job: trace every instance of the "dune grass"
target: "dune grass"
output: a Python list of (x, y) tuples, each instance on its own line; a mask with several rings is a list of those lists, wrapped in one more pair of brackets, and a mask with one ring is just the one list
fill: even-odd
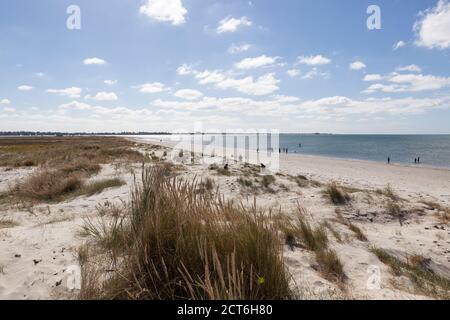
[(134, 143), (125, 139), (116, 137), (27, 137), (23, 138), (0, 138), (0, 167), (14, 167), (47, 166), (53, 167), (58, 166), (63, 166), (73, 163), (84, 163), (105, 164), (120, 159), (135, 162), (140, 162), (148, 160), (145, 156), (133, 149)]
[(442, 224), (449, 224), (450, 222), (450, 208), (444, 206), (436, 202), (423, 200), (421, 203), (427, 206), (429, 210), (434, 210), (437, 218)]
[(4, 229), (11, 228), (18, 226), (18, 223), (11, 219), (5, 218), (0, 218), (0, 229)]
[(346, 218), (341, 214), (340, 210), (336, 210), (336, 213), (337, 217), (336, 221), (348, 227), (350, 229), (349, 230), (353, 232), (355, 236), (359, 241), (366, 242), (368, 241), (368, 239), (361, 229), (350, 221), (350, 220)]
[(344, 205), (349, 203), (351, 199), (350, 195), (343, 190), (342, 188), (337, 185), (338, 184), (334, 182), (330, 184), (329, 184), (325, 190), (325, 194), (329, 197), (332, 203), (336, 205)]
[(325, 226), (322, 224), (314, 228), (306, 218), (304, 209), (299, 208), (298, 218), (296, 222), (288, 224), (284, 223), (280, 225), (282, 231), (286, 237), (286, 243), (295, 246), (302, 247), (313, 252), (314, 252), (318, 270), (324, 278), (330, 281), (338, 283), (340, 285), (344, 283), (346, 278), (344, 271), (343, 265), (335, 251), (329, 247), (329, 240), (326, 231)]
[(417, 291), (422, 294), (439, 299), (450, 300), (450, 279), (445, 278), (435, 273), (427, 267), (423, 257), (415, 256), (408, 257), (407, 261), (405, 262), (392, 255), (388, 251), (378, 248), (372, 248), (371, 250), (379, 259), (383, 263), (390, 267), (392, 272), (396, 276), (407, 276), (415, 286)]
[(160, 166), (144, 169), (142, 176), (142, 183), (137, 183), (132, 194), (131, 207), (126, 215), (111, 225), (105, 224), (101, 232), (91, 232), (101, 242), (109, 244), (103, 247), (105, 255), (114, 258), (107, 265), (115, 265), (115, 271), (108, 277), (98, 276), (98, 269), (95, 264), (84, 261), (82, 269), (84, 279), (80, 296), (89, 299), (272, 299), (291, 299), (293, 294), (289, 286), (290, 277), (282, 261), (282, 247), (276, 231), (264, 215), (255, 208), (248, 210), (229, 202), (196, 192), (197, 186), (195, 182), (182, 181), (173, 177), (166, 177)]
[(393, 189), (391, 185), (389, 183), (384, 189), (380, 189), (376, 190), (376, 194), (377, 193), (384, 196), (389, 198), (390, 199), (394, 202), (401, 200), (401, 199)]
[(14, 201), (58, 202), (63, 201), (71, 197), (75, 197), (83, 195), (91, 196), (102, 191), (107, 188), (123, 186), (126, 183), (118, 178), (97, 180), (93, 182), (86, 182), (86, 178), (97, 169), (88, 165), (86, 171), (84, 166), (77, 167), (77, 170), (73, 167), (67, 165), (59, 169), (51, 170), (44, 168), (36, 171), (24, 180), (16, 183), (7, 194)]

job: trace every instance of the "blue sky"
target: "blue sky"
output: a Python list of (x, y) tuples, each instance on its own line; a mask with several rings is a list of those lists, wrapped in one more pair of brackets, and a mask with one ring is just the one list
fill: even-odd
[[(0, 130), (123, 131), (170, 131), (193, 130), (195, 123), (200, 121), (206, 130), (247, 129), (275, 129), (286, 132), (380, 133), (450, 133), (450, 3), (446, 0), (383, 0), (374, 1), (352, 0), (251, 0), (148, 0), (144, 1), (124, 0), (43, 0), (39, 1), (5, 0), (0, 2)], [(368, 30), (366, 23), (369, 16), (366, 11), (369, 5), (377, 5), (381, 11), (381, 30)], [(81, 13), (81, 30), (67, 29), (67, 7), (77, 5)]]

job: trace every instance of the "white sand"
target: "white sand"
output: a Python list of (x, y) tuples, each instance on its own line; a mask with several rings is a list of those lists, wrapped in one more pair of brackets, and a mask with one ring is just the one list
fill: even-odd
[[(335, 181), (343, 185), (369, 190), (352, 193), (352, 205), (338, 207), (342, 214), (360, 228), (368, 238), (368, 242), (358, 241), (350, 230), (344, 225), (332, 222), (334, 227), (344, 240), (341, 244), (330, 234), (331, 247), (337, 252), (348, 278), (345, 292), (322, 277), (314, 268), (314, 256), (309, 252), (298, 249), (291, 252), (286, 246), (285, 261), (297, 284), (301, 285), (304, 296), (309, 298), (338, 297), (364, 299), (424, 299), (423, 294), (415, 291), (411, 282), (403, 277), (394, 277), (389, 270), (369, 249), (374, 246), (391, 250), (399, 256), (421, 255), (432, 260), (434, 264), (450, 277), (450, 227), (437, 221), (435, 211), (422, 204), (421, 200), (432, 200), (450, 206), (450, 170), (384, 164), (371, 162), (334, 159), (312, 156), (282, 155), (280, 159), (280, 171), (284, 176), (277, 175), (273, 193), (260, 191), (257, 195), (245, 190), (237, 183), (237, 178), (242, 176), (242, 165), (229, 158), (231, 176), (220, 176), (203, 164), (191, 165), (187, 155), (183, 176), (187, 178), (212, 178), (227, 198), (251, 204), (255, 196), (259, 206), (263, 208), (279, 208), (288, 215), (295, 216), (297, 205), (304, 207), (315, 224), (336, 218), (336, 207), (323, 194), (323, 187), (299, 187), (290, 176), (300, 174), (323, 183)], [(118, 176), (128, 181), (128, 186), (107, 190), (101, 194), (90, 197), (82, 197), (63, 203), (37, 206), (29, 209), (21, 207), (0, 207), (0, 219), (11, 219), (19, 223), (17, 227), (0, 229), (0, 274), (0, 299), (42, 299), (65, 298), (71, 293), (65, 286), (66, 277), (65, 270), (72, 265), (77, 265), (77, 249), (85, 240), (76, 235), (83, 222), (83, 217), (95, 215), (95, 207), (99, 202), (129, 200), (129, 192), (132, 182), (132, 174), (125, 172), (117, 172), (110, 166), (106, 166), (99, 177)], [(408, 214), (402, 224), (385, 212), (387, 197), (374, 193), (375, 189), (385, 188), (389, 184), (404, 199), (400, 205)], [(21, 169), (9, 171), (0, 168), (0, 190), (5, 190), (15, 179), (25, 177), (31, 169)], [(369, 271), (375, 267), (380, 269), (381, 288), (373, 290), (368, 287)]]

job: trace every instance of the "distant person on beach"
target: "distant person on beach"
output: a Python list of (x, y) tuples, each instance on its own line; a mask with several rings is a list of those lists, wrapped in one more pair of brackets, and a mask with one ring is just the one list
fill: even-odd
[(415, 158), (414, 161), (415, 164), (417, 164), (417, 158)]
[(390, 164), (390, 157), (388, 157), (387, 162), (388, 160), (388, 164)]
[(420, 157), (417, 158), (417, 163), (420, 164)]

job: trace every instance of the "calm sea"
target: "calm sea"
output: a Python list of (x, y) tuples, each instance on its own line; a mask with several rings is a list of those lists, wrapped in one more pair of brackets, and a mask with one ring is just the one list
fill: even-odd
[[(288, 149), (289, 154), (317, 155), (331, 157), (350, 159), (367, 160), (381, 162), (386, 162), (389, 156), (393, 163), (410, 164), (414, 165), (414, 159), (420, 157), (420, 164), (426, 166), (443, 167), (450, 168), (450, 135), (315, 135), (281, 134), (279, 138), (279, 147)], [(221, 146), (223, 142), (222, 136), (203, 135), (203, 140), (215, 145)], [(167, 136), (139, 136), (139, 138), (145, 138), (149, 140), (161, 139), (169, 142), (171, 138)], [(234, 137), (227, 137), (227, 145), (231, 147), (233, 146)], [(250, 143), (250, 148), (256, 148), (254, 143)], [(196, 141), (201, 141), (201, 136), (197, 136)], [(242, 147), (242, 143), (238, 141), (239, 147)], [(260, 147), (261, 151), (266, 148)]]

